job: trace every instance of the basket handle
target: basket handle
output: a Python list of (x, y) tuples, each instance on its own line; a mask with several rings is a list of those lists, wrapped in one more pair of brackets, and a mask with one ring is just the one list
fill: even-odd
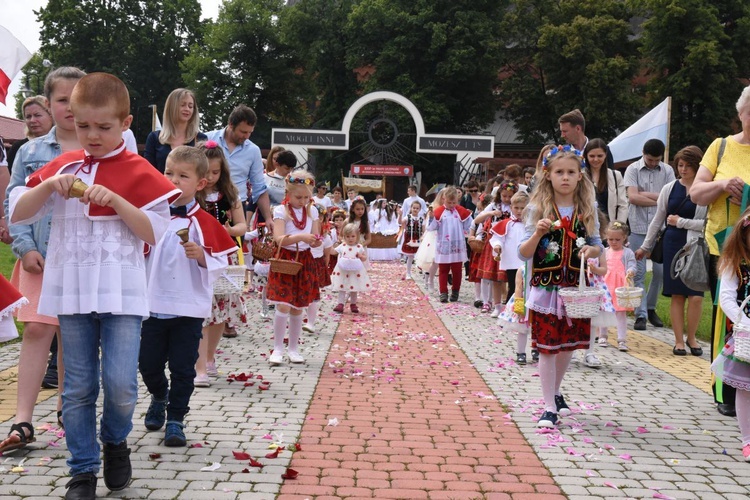
[[(283, 241), (290, 236), (286, 234), (279, 240), (279, 245), (278, 243), (277, 248), (275, 258), (278, 259), (280, 254), (281, 249), (283, 246)], [(296, 243), (296, 250), (295, 261), (299, 262), (299, 245), (300, 244)]]
[(585, 287), (585, 259), (580, 259), (580, 268), (579, 287), (579, 291), (584, 291)]
[(741, 321), (744, 315), (744, 309), (750, 299), (750, 295), (748, 295), (743, 301), (740, 306), (737, 320), (734, 324), (739, 324)]

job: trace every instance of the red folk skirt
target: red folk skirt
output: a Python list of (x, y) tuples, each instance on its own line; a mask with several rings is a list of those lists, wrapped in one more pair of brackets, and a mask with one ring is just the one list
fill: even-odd
[(543, 314), (530, 309), (529, 314), (529, 323), (532, 327), (532, 335), (536, 340), (536, 348), (540, 353), (549, 354), (555, 354), (559, 352), (589, 348), (591, 322), (591, 318), (558, 318), (556, 314)]
[(484, 247), (478, 260), (477, 267), (477, 277), (481, 279), (485, 279), (493, 281), (503, 281), (507, 280), (506, 273), (499, 269), (499, 262), (494, 259), (492, 246), (488, 243)]
[(315, 275), (317, 282), (318, 288), (322, 288), (331, 285), (331, 278), (329, 273), (328, 268), (325, 263), (325, 257), (321, 257), (319, 258), (314, 258), (315, 268)]
[(474, 283), (478, 283), (482, 280), (478, 276), (478, 266), (481, 255), (479, 252), (472, 252), (469, 263), (468, 281)]
[[(287, 305), (293, 308), (300, 309), (306, 308), (309, 304), (320, 299), (315, 261), (309, 249), (300, 252), (297, 260), (303, 264), (302, 269), (295, 276), (269, 271), (267, 299), (269, 303)], [(296, 250), (289, 250), (281, 247), (279, 259), (295, 260)]]
[[(413, 255), (417, 253), (418, 247), (409, 245), (407, 244), (412, 241), (411, 236), (405, 233), (403, 238), (403, 242), (401, 248), (401, 253), (407, 255)], [(419, 238), (417, 237), (412, 240), (418, 242), (419, 242)]]
[(330, 256), (329, 257), (329, 262), (327, 271), (329, 276), (328, 279), (330, 282), (330, 275), (334, 272), (336, 265), (338, 261), (338, 253), (334, 251), (332, 251)]

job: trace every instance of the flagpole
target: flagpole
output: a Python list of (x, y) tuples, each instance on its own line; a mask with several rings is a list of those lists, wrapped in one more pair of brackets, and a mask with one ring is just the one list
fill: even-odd
[(148, 107), (151, 107), (152, 111), (152, 131), (155, 131), (156, 129), (157, 108), (155, 104), (153, 104)]
[(671, 102), (672, 104), (671, 96), (667, 96), (667, 129), (665, 149), (664, 162), (668, 164), (669, 162), (669, 148), (670, 144), (671, 122)]

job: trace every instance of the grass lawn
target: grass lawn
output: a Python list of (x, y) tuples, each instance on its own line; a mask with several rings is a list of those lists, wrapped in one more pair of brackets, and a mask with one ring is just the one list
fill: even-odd
[[(704, 295), (701, 318), (698, 327), (697, 334), (697, 338), (704, 341), (709, 342), (711, 337), (712, 302), (710, 292), (706, 292)], [(657, 313), (664, 323), (666, 327), (671, 327), (672, 323), (670, 315), (670, 307), (671, 299), (660, 294), (657, 303)], [(647, 272), (646, 283), (650, 283), (651, 279), (651, 273)]]

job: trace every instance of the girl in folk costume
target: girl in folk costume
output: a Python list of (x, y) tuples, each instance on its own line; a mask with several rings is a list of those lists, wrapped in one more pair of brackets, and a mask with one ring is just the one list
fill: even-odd
[(494, 224), (490, 231), (490, 245), (494, 261), (499, 260), (499, 270), (505, 273), (510, 286), (508, 292), (509, 297), (515, 290), (515, 277), (517, 272), (524, 264), (518, 256), (517, 249), (521, 242), (525, 233), (525, 229), (522, 219), (523, 213), (529, 201), (529, 197), (526, 192), (520, 191), (513, 194), (510, 204), (511, 208), (511, 216)]
[[(511, 198), (518, 190), (518, 184), (511, 181), (504, 181), (498, 189), (493, 202), (480, 214), (476, 218), (477, 228), (477, 234), (487, 241), (491, 237), (490, 230), (497, 222), (511, 218)], [(497, 317), (501, 311), (506, 291), (506, 284), (508, 280), (507, 273), (498, 266), (493, 249), (491, 245), (485, 245), (478, 262), (477, 274), (480, 279), (491, 281), (494, 308), (490, 316)], [(486, 303), (483, 307), (483, 312), (487, 312), (492, 306)]]
[[(607, 240), (609, 247), (605, 250), (606, 260), (606, 274), (604, 280), (609, 291), (613, 291), (620, 287), (628, 286), (628, 280), (633, 278), (636, 273), (636, 260), (634, 252), (625, 246), (630, 232), (628, 225), (614, 220), (607, 229)], [(629, 351), (626, 342), (627, 328), (626, 323), (627, 311), (632, 310), (619, 306), (616, 295), (612, 300), (615, 311), (619, 351)], [(599, 328), (599, 346), (607, 347), (608, 328)]]
[[(319, 221), (321, 229), (322, 245), (310, 248), (314, 261), (314, 273), (318, 288), (321, 289), (331, 285), (331, 278), (328, 272), (328, 262), (333, 244), (331, 238), (330, 229), (330, 225), (328, 221), (328, 209), (321, 204), (314, 204), (319, 214)], [(315, 333), (315, 325), (320, 304), (320, 299), (313, 301), (306, 309), (307, 321), (302, 327), (306, 332)]]
[[(721, 308), (729, 322), (736, 322), (739, 317), (746, 326), (750, 321), (750, 303), (741, 310), (740, 306), (750, 293), (750, 210), (746, 210), (735, 225), (724, 245), (718, 265), (720, 284), (719, 299)], [(737, 389), (735, 402), (736, 414), (739, 425), (742, 443), (742, 453), (745, 461), (750, 463), (750, 363), (746, 357), (739, 358), (735, 356), (736, 341), (732, 324), (727, 331), (727, 340), (721, 352), (712, 364), (711, 368), (715, 375), (721, 378), (722, 382)]]
[(412, 279), (411, 271), (415, 255), (419, 246), (421, 237), (424, 229), (424, 218), (419, 215), (421, 210), (421, 203), (415, 200), (410, 207), (409, 213), (404, 216), (401, 221), (403, 230), (403, 242), (401, 246), (401, 252), (406, 258), (406, 272), (401, 279)]
[(331, 218), (330, 235), (332, 243), (332, 250), (331, 250), (328, 262), (328, 271), (330, 276), (333, 273), (338, 259), (338, 253), (334, 250), (338, 247), (342, 240), (342, 231), (344, 226), (347, 222), (347, 212), (341, 209), (335, 209), (332, 214)]
[(357, 196), (352, 202), (350, 208), (348, 222), (358, 224), (359, 226), (359, 233), (360, 243), (366, 249), (372, 240), (370, 229), (370, 223), (368, 217), (367, 206), (365, 200), (361, 196)]
[[(491, 309), (491, 282), (488, 280), (483, 280), (478, 277), (478, 266), (482, 252), (478, 252), (472, 251), (469, 263), (469, 267), (467, 281), (474, 283), (475, 299), (474, 306), (478, 308), (482, 307), (482, 312), (489, 312)], [(478, 204), (474, 214), (481, 213), (490, 203), (490, 196), (483, 194), (479, 196)], [(478, 228), (475, 218), (468, 236), (468, 242), (479, 239), (476, 236)]]
[(358, 293), (371, 290), (371, 284), (364, 264), (367, 258), (366, 250), (360, 242), (359, 224), (353, 223), (347, 223), (342, 230), (343, 243), (338, 246), (336, 252), (340, 255), (332, 277), (332, 290), (338, 293), (338, 303), (333, 312), (343, 313), (347, 294), (350, 298), (350, 308), (352, 313), (359, 313), (357, 303)]
[(602, 251), (593, 185), (587, 176), (582, 175), (584, 163), (580, 152), (567, 145), (551, 149), (543, 163), (543, 171), (534, 190), (527, 213), (525, 239), (519, 248), (519, 256), (524, 260), (531, 261), (528, 294), (525, 300), (528, 321), (531, 325), (540, 354), (539, 371), (542, 392), (546, 409), (536, 424), (541, 427), (555, 427), (559, 415), (565, 416), (572, 413), (559, 389), (575, 350), (588, 348), (590, 340), (590, 319), (568, 318), (558, 291), (562, 288), (578, 286), (580, 268), (586, 258), (597, 258)]
[(434, 281), (438, 268), (435, 258), (437, 237), (437, 232), (429, 227), (429, 223), (434, 217), (434, 210), (443, 205), (442, 204), (445, 189), (441, 189), (437, 194), (431, 205), (428, 208), (425, 220), (425, 228), (420, 245), (415, 255), (414, 263), (425, 273), (425, 287), (427, 295), (434, 290)]
[[(215, 141), (207, 141), (196, 146), (208, 157), (209, 168), (206, 176), (207, 186), (195, 196), (202, 204), (207, 212), (223, 225), (230, 237), (244, 236), (247, 228), (241, 202), (237, 189), (231, 180), (228, 163), (222, 149)], [(196, 377), (194, 383), (195, 387), (210, 387), (210, 377), (218, 377), (215, 354), (225, 328), (229, 328), (227, 336), (235, 338), (234, 325), (245, 324), (247, 320), (245, 304), (241, 292), (227, 294), (214, 294), (211, 317), (204, 322), (203, 335), (199, 345), (199, 357), (196, 363)], [(229, 258), (231, 264), (236, 265), (238, 261), (237, 253), (233, 253)]]
[(321, 246), (323, 242), (320, 236), (320, 223), (317, 209), (310, 202), (315, 181), (311, 173), (304, 171), (296, 171), (286, 176), (286, 203), (275, 207), (273, 211), (274, 228), (273, 233), (277, 245), (281, 246), (279, 259), (294, 260), (299, 249), (297, 259), (304, 267), (294, 276), (271, 271), (268, 280), (268, 301), (276, 305), (273, 325), (274, 329), (274, 349), (269, 359), (270, 364), (277, 365), (283, 363), (284, 337), (288, 322), (289, 339), (287, 356), (292, 363), (301, 363), (305, 360), (298, 350), (303, 320), (302, 313), (312, 302), (321, 299), (315, 276), (315, 264), (309, 248)]
[(449, 301), (454, 302), (458, 300), (462, 278), (463, 263), (467, 260), (465, 233), (469, 231), (472, 223), (472, 217), (470, 211), (458, 205), (458, 192), (454, 186), (444, 188), (443, 205), (434, 210), (434, 215), (429, 224), (429, 229), (435, 229), (437, 233), (435, 260), (439, 267), (439, 279), (440, 301), (444, 303), (448, 301), (448, 274), (452, 274), (452, 288)]

